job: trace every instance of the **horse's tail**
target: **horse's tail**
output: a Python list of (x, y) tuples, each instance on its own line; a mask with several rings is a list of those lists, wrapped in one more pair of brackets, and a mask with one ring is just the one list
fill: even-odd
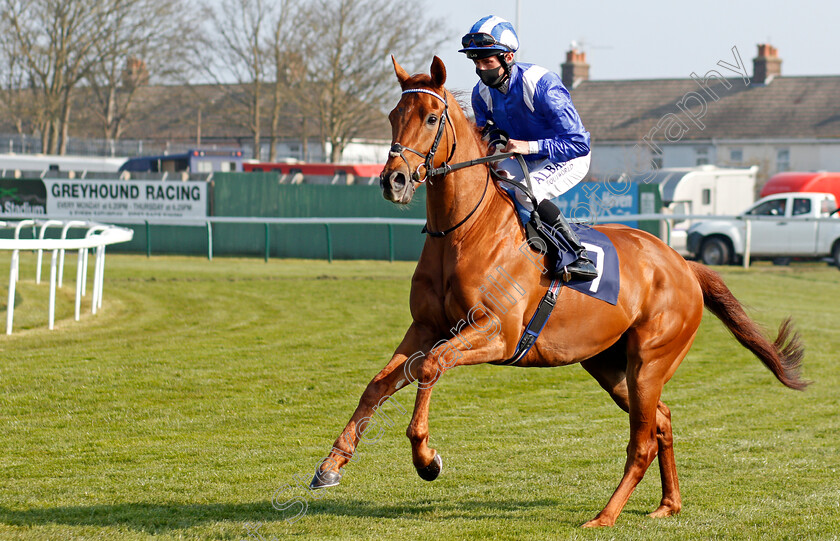
[(790, 318), (786, 318), (780, 326), (777, 338), (772, 344), (764, 335), (759, 325), (746, 314), (741, 304), (735, 297), (718, 274), (707, 267), (695, 262), (688, 262), (701, 287), (706, 308), (719, 318), (740, 343), (756, 355), (784, 386), (801, 391), (810, 383), (801, 379), (799, 373), (804, 350), (799, 334), (793, 328)]

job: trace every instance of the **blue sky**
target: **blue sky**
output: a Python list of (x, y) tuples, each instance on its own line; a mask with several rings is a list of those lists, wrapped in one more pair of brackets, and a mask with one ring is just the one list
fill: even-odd
[[(783, 75), (840, 75), (840, 2), (794, 1), (766, 0), (762, 1), (708, 0), (701, 2), (664, 1), (660, 0), (565, 2), (550, 0), (519, 0), (520, 10), (519, 28), (521, 48), (516, 60), (535, 63), (558, 72), (571, 42), (578, 41), (591, 66), (590, 79), (687, 78), (692, 71), (703, 73), (715, 67), (719, 59), (732, 60), (732, 46), (737, 47), (751, 74), (758, 43), (770, 43), (780, 51)], [(438, 51), (429, 51), (429, 63), (433, 54), (438, 54), (447, 66), (449, 89), (470, 89), (477, 79), (471, 62), (457, 52), (460, 37), (475, 21), (488, 14), (494, 14), (515, 22), (517, 0), (425, 0), (426, 7), (446, 19), (451, 37)], [(406, 4), (406, 16), (410, 17), (413, 8)]]

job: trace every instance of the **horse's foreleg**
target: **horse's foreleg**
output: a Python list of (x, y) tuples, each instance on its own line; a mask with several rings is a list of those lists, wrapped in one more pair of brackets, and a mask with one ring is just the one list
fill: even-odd
[(323, 488), (336, 485), (340, 482), (343, 468), (349, 461), (354, 460), (356, 449), (360, 441), (371, 443), (379, 437), (382, 427), (377, 425), (382, 422), (392, 425), (390, 414), (404, 408), (396, 402), (388, 403), (394, 394), (410, 382), (407, 376), (406, 361), (412, 358), (412, 354), (429, 347), (416, 329), (412, 326), (391, 360), (370, 382), (361, 396), (359, 403), (351, 418), (335, 442), (328, 456), (320, 464), (310, 485), (313, 488)]
[(417, 359), (409, 369), (413, 378), (412, 383), (418, 386), (414, 412), (406, 433), (412, 445), (412, 461), (421, 478), (428, 481), (436, 479), (441, 471), (442, 461), (436, 450), (428, 446), (429, 433), (428, 416), (433, 386), (447, 370), (456, 366), (477, 364), (503, 358), (505, 353), (505, 342), (496, 334), (481, 332), (470, 327), (447, 342), (439, 342), (435, 349), (423, 359)]
[(441, 471), (442, 461), (439, 454), (433, 449), (428, 446), (429, 432), (428, 417), (433, 385), (442, 373), (434, 358), (424, 359), (417, 382), (418, 387), (413, 415), (406, 432), (412, 446), (412, 461), (420, 477), (427, 481), (434, 481)]

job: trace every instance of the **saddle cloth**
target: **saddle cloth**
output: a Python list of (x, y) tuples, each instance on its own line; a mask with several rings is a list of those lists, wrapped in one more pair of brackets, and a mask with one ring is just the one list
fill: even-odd
[[(590, 258), (598, 269), (598, 277), (591, 281), (572, 280), (564, 283), (565, 286), (616, 306), (620, 285), (619, 261), (617, 251), (608, 237), (602, 233), (585, 224), (571, 224), (572, 229), (577, 233)], [(554, 235), (555, 241), (562, 244), (564, 248), (562, 255), (556, 265), (561, 268), (573, 262), (576, 258), (570, 247), (560, 235)], [(524, 208), (515, 196), (511, 187), (503, 190), (508, 193), (516, 208), (522, 227), (530, 220), (530, 211)], [(546, 242), (550, 251), (556, 249), (551, 242)], [(526, 238), (529, 232), (533, 228), (526, 228)]]

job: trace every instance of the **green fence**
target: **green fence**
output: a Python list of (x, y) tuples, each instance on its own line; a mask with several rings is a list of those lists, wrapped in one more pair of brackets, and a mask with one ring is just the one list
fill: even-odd
[[(415, 260), (419, 257), (425, 238), (419, 225), (357, 224), (270, 224), (257, 223), (241, 224), (217, 223), (212, 225), (210, 240), (206, 223), (186, 226), (145, 224), (126, 225), (135, 231), (131, 242), (113, 246), (110, 251), (158, 254), (172, 253), (196, 255), (207, 255), (212, 240), (212, 254), (288, 258), (327, 258), (330, 253), (335, 259), (378, 259)], [(215, 217), (261, 218), (425, 218), (425, 189), (419, 188), (410, 205), (397, 205), (385, 200), (378, 185), (296, 185), (280, 184), (277, 173), (216, 173), (208, 191), (208, 215)], [(640, 206), (649, 206), (651, 211), (658, 212), (661, 202), (657, 186), (639, 185)], [(658, 235), (659, 221), (640, 222), (639, 227)]]
[[(378, 185), (341, 186), (325, 185), (293, 185), (279, 184), (277, 175), (272, 173), (228, 173), (214, 175), (211, 203), (212, 214), (216, 216), (235, 217), (280, 217), (367, 218), (371, 217), (394, 218), (425, 218), (425, 190), (419, 190), (409, 206), (401, 206), (385, 200)], [(324, 258), (327, 252), (327, 233), (329, 232), (333, 257), (340, 259), (389, 259), (392, 244), (394, 258), (400, 260), (417, 260), (425, 239), (419, 226), (403, 225), (377, 225), (334, 224), (329, 226), (321, 224), (285, 224), (269, 226), (270, 257)], [(265, 254), (265, 226), (261, 224), (218, 224), (213, 227), (213, 251), (217, 254), (237, 254), (260, 255)]]
[[(270, 218), (322, 217), (327, 218), (347, 217), (418, 218), (425, 218), (425, 190), (419, 190), (409, 206), (397, 205), (385, 200), (378, 185), (296, 185), (280, 184), (276, 173), (216, 173), (211, 183), (209, 194), (209, 214), (217, 217)], [(418, 225), (304, 224), (272, 224), (267, 227), (260, 223), (248, 224), (213, 224), (212, 229), (213, 254), (218, 255), (247, 255), (264, 257), (267, 239), (269, 257), (294, 258), (326, 258), (330, 247), (334, 259), (380, 259), (417, 260), (425, 240)], [(134, 241), (115, 247), (112, 251), (206, 255), (208, 251), (208, 234), (206, 225), (184, 226), (143, 224), (127, 226), (135, 231)]]

